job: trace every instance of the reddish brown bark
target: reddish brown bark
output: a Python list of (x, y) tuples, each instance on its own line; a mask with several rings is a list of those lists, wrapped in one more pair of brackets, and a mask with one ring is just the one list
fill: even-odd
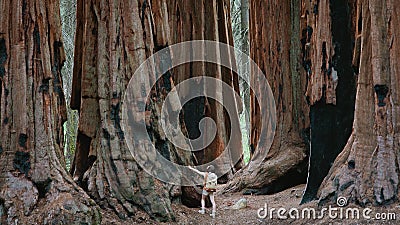
[[(76, 43), (74, 76), (73, 97), (70, 105), (80, 111), (77, 146), (74, 162), (71, 169), (75, 181), (78, 181), (97, 202), (102, 208), (112, 208), (122, 218), (132, 215), (139, 209), (143, 209), (155, 219), (160, 220), (174, 220), (171, 206), (170, 191), (173, 187), (163, 184), (143, 171), (134, 160), (125, 142), (125, 136), (121, 126), (121, 114), (122, 100), (126, 86), (138, 66), (152, 53), (157, 49), (167, 44), (167, 38), (163, 33), (167, 27), (168, 16), (160, 17), (158, 13), (164, 13), (166, 9), (165, 1), (153, 1), (151, 5), (149, 1), (88, 2), (83, 0), (78, 2)], [(165, 140), (159, 140), (172, 152), (176, 150)], [(150, 112), (158, 107), (155, 102), (149, 105)], [(182, 161), (187, 163), (190, 159), (182, 155)], [(157, 132), (158, 127), (154, 121), (156, 130), (150, 132)]]
[(64, 61), (63, 43), (62, 42), (59, 3), (53, 0), (41, 1), (0, 1), (0, 111), (1, 129), (0, 158), (0, 224), (52, 224), (61, 222), (72, 223), (83, 222), (89, 224), (95, 224), (100, 222), (100, 216), (97, 206), (73, 181), (65, 170), (65, 164), (63, 154), (63, 133), (62, 126), (66, 119), (66, 111), (60, 71)]
[[(193, 40), (211, 40), (233, 45), (233, 41), (229, 10), (230, 6), (227, 0), (212, 1), (206, 0), (192, 1), (171, 0), (169, 3), (169, 12), (173, 12), (170, 30), (171, 34), (170, 44)], [(224, 110), (222, 105), (210, 98), (199, 98), (191, 101), (183, 108), (186, 127), (187, 127), (190, 139), (197, 138), (200, 134), (198, 128), (199, 121), (206, 116), (212, 118), (217, 125), (217, 132), (214, 141), (202, 151), (196, 153), (198, 164), (203, 164), (212, 161), (222, 153), (225, 149), (229, 140), (231, 148), (232, 158), (242, 158), (242, 148), (240, 131), (231, 132), (231, 127), (239, 127), (238, 117), (230, 118)], [(238, 76), (233, 74), (232, 69), (221, 67), (208, 63), (195, 62), (180, 66), (173, 70), (174, 79), (177, 84), (191, 77), (206, 76), (214, 77), (223, 81), (234, 89), (238, 94), (239, 90)], [(241, 103), (237, 102), (230, 102), (224, 99), (232, 99), (233, 92), (226, 92), (224, 98), (223, 104), (232, 106), (241, 111)], [(224, 52), (214, 51), (206, 54), (218, 54), (222, 57), (230, 59), (234, 59), (231, 52)], [(235, 165), (231, 165), (233, 169), (229, 176), (238, 169), (242, 167), (242, 160), (239, 160)], [(232, 68), (234, 67), (236, 62), (231, 62)], [(208, 87), (204, 85), (204, 90)], [(206, 129), (211, 126), (206, 125)], [(220, 90), (212, 90), (217, 92)], [(188, 92), (191, 90), (184, 90)]]
[[(245, 188), (250, 189), (247, 193), (266, 193), (273, 192), (306, 180), (305, 168), (308, 160), (307, 153), (311, 150), (307, 190), (307, 199), (313, 199), (322, 180), (328, 172), (330, 165), (341, 150), (350, 134), (354, 108), (354, 77), (351, 65), (351, 55), (350, 16), (351, 8), (342, 1), (307, 1), (290, 0), (284, 1), (250, 2), (250, 48), (251, 56), (266, 75), (274, 95), (277, 109), (277, 128), (272, 146), (265, 158), (253, 158), (247, 167), (239, 173), (228, 189), (240, 190)], [(254, 93), (251, 94), (251, 148), (257, 151), (268, 151), (267, 146), (257, 146), (258, 141), (265, 137), (260, 137), (262, 116), (266, 114), (268, 109), (259, 107), (256, 101)]]
[[(266, 193), (280, 189), (297, 182), (305, 182), (304, 172), (306, 155), (306, 147), (301, 136), (308, 126), (307, 110), (305, 99), (300, 93), (304, 93), (305, 81), (299, 61), (301, 51), (300, 44), (300, 1), (286, 1), (250, 1), (250, 49), (251, 57), (266, 75), (274, 95), (277, 109), (277, 127), (274, 140), (271, 149), (267, 149), (266, 146), (257, 146), (262, 131), (260, 122), (263, 115), (268, 113), (267, 108), (259, 108), (254, 93), (251, 93), (251, 148), (257, 151), (269, 151), (266, 158), (254, 158), (250, 161), (249, 165), (235, 175), (235, 178), (228, 188), (232, 190), (251, 189), (249, 192)], [(292, 171), (303, 168), (302, 176)], [(257, 82), (252, 80), (253, 87), (257, 87)]]
[(351, 34), (353, 29), (351, 21), (353, 20), (354, 10), (353, 1), (341, 0), (333, 1), (325, 0), (323, 1), (302, 1), (302, 22), (303, 32), (302, 37), (303, 57), (303, 65), (306, 71), (307, 83), (306, 95), (310, 106), (310, 163), (306, 190), (303, 198), (303, 202), (309, 201), (315, 198), (318, 189), (322, 181), (327, 174), (333, 161), (344, 147), (351, 133), (351, 129), (353, 120), (355, 93), (355, 75), (351, 65), (352, 59), (352, 47), (353, 38)]
[(400, 33), (397, 28), (399, 23), (399, 11), (395, 1), (358, 0), (357, 5), (357, 28), (353, 34), (360, 46), (355, 48), (353, 61), (359, 72), (353, 132), (344, 149), (335, 161), (328, 175), (321, 186), (318, 195), (321, 201), (334, 200), (339, 196), (345, 197), (351, 202), (356, 202), (362, 204), (385, 204), (398, 200), (398, 176), (399, 166), (397, 161), (398, 157), (400, 120), (399, 103), (400, 94), (399, 90), (400, 78), (398, 61), (400, 56), (400, 46), (399, 37)]
[[(156, 180), (142, 170), (134, 160), (125, 142), (125, 134), (121, 128), (121, 113), (122, 98), (129, 80), (141, 63), (152, 54), (161, 49), (178, 42), (203, 38), (232, 44), (232, 38), (229, 23), (229, 1), (186, 1), (162, 0), (150, 1), (144, 0), (131, 2), (119, 1), (111, 3), (106, 1), (88, 2), (82, 0), (78, 2), (74, 81), (71, 106), (79, 111), (80, 115), (78, 133), (77, 149), (71, 171), (74, 177), (102, 207), (111, 207), (121, 217), (133, 215), (139, 208), (143, 209), (154, 218), (160, 220), (173, 220), (174, 216), (171, 209), (171, 199), (180, 198), (182, 192), (171, 191), (181, 187), (173, 187)], [(160, 116), (162, 102), (173, 85), (170, 81), (179, 82), (193, 76), (211, 74), (238, 89), (237, 81), (229, 69), (221, 69), (214, 65), (206, 65), (199, 63), (179, 67), (171, 71), (173, 79), (164, 79), (152, 90), (154, 94), (151, 99), (147, 99), (148, 130), (154, 144), (162, 154), (170, 155), (170, 160), (184, 164), (193, 164), (191, 154), (185, 153), (176, 148), (165, 138), (158, 123)], [(204, 152), (198, 163), (202, 163), (214, 159), (224, 150), (230, 130), (229, 123), (222, 106), (209, 99), (209, 111), (205, 112), (206, 105), (204, 99), (196, 116), (209, 116), (215, 120), (219, 130), (216, 139)], [(240, 135), (232, 138), (235, 148), (234, 154), (242, 155)], [(189, 118), (190, 123), (182, 124), (183, 130), (188, 127), (190, 137), (191, 128), (199, 125)], [(200, 197), (198, 193), (184, 188), (183, 194)], [(142, 80), (149, 84), (156, 78), (143, 75)], [(186, 120), (191, 113), (185, 107), (182, 114)], [(190, 110), (198, 110), (199, 105), (189, 107)], [(144, 92), (151, 88), (143, 84)], [(238, 123), (238, 119), (233, 118), (233, 122)]]

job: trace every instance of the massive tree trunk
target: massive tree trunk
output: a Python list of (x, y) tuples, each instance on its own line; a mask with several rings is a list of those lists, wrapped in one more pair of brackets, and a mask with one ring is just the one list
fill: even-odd
[(347, 197), (348, 200), (363, 204), (384, 204), (392, 202), (398, 199), (399, 171), (398, 161), (399, 157), (400, 125), (400, 66), (398, 62), (400, 58), (400, 32), (398, 28), (400, 12), (396, 1), (360, 0), (357, 3), (357, 15), (354, 19), (357, 26), (354, 34), (357, 39), (353, 62), (359, 71), (353, 131), (344, 149), (337, 158), (317, 194), (321, 201), (328, 200), (334, 200), (339, 196)]
[[(193, 1), (175, 0), (171, 0), (168, 5), (172, 14), (171, 35), (171, 44), (184, 41), (197, 40), (211, 40), (233, 45), (233, 41), (231, 25), (229, 0), (220, 0), (216, 1), (204, 0)], [(230, 118), (221, 104), (211, 98), (199, 97), (188, 102), (183, 108), (185, 122), (188, 132), (189, 138), (194, 139), (200, 137), (199, 122), (203, 117), (211, 117), (217, 125), (217, 131), (216, 136), (212, 143), (203, 150), (196, 152), (197, 162), (199, 164), (210, 162), (219, 156), (225, 150), (231, 134), (232, 158), (242, 158), (242, 148), (240, 131), (231, 132), (231, 127), (240, 127), (238, 117)], [(184, 65), (178, 67), (173, 70), (173, 76), (177, 84), (191, 77), (208, 76), (216, 78), (233, 87), (236, 92), (239, 93), (239, 86), (238, 77), (232, 73), (231, 69), (222, 67), (208, 63), (199, 62), (195, 62)], [(229, 99), (233, 93), (226, 92), (224, 98), (223, 104), (231, 104), (231, 107), (237, 107), (239, 112), (241, 112), (242, 102), (230, 102), (224, 99)], [(235, 59), (232, 52), (207, 52), (207, 54), (220, 54), (221, 58)], [(238, 169), (242, 168), (242, 159), (232, 165), (232, 171), (228, 175), (232, 174)], [(212, 127), (206, 124), (204, 130), (208, 133), (207, 128)], [(231, 62), (232, 66), (235, 66), (235, 62)], [(208, 87), (204, 85), (204, 90)], [(221, 90), (211, 90), (217, 92)]]
[[(151, 5), (149, 1), (118, 1), (114, 2), (102, 1), (95, 2), (80, 0), (77, 7), (77, 27), (75, 53), (73, 88), (71, 103), (71, 108), (79, 110), (79, 122), (76, 154), (71, 169), (74, 178), (97, 202), (102, 208), (112, 208), (122, 218), (132, 215), (140, 208), (144, 209), (152, 218), (164, 221), (174, 219), (171, 207), (170, 191), (173, 192), (173, 186), (163, 184), (149, 175), (138, 166), (127, 147), (121, 125), (121, 114), (122, 100), (127, 84), (138, 66), (154, 51), (167, 45), (168, 17), (165, 1), (153, 1)], [(161, 143), (168, 151), (173, 152), (173, 147), (165, 140), (153, 140)], [(181, 160), (189, 164), (189, 157)], [(155, 105), (150, 103), (150, 110), (154, 110)], [(149, 80), (151, 77), (143, 77), (143, 80)], [(148, 132), (158, 132), (152, 130)]]
[[(122, 217), (133, 215), (138, 208), (142, 208), (154, 218), (160, 220), (173, 220), (174, 216), (171, 210), (171, 199), (184, 195), (182, 201), (188, 203), (187, 198), (199, 198), (199, 194), (189, 187), (182, 188), (164, 184), (153, 178), (140, 168), (133, 158), (125, 142), (124, 133), (121, 128), (121, 113), (122, 98), (129, 80), (141, 63), (152, 54), (161, 49), (175, 43), (203, 38), (228, 43), (232, 42), (229, 20), (229, 1), (176, 1), (172, 0), (138, 1), (118, 1), (111, 3), (107, 1), (94, 2), (78, 1), (74, 78), (71, 107), (79, 110), (80, 115), (78, 132), (77, 149), (71, 171), (74, 177), (98, 203), (102, 207), (111, 207)], [(147, 109), (151, 119), (148, 129), (154, 145), (161, 154), (171, 156), (169, 160), (185, 164), (192, 164), (192, 155), (183, 153), (174, 147), (163, 135), (157, 120), (160, 118), (161, 104), (173, 85), (193, 76), (205, 75), (205, 71), (235, 87), (238, 92), (237, 82), (229, 69), (218, 70), (216, 66), (199, 63), (183, 65), (164, 75), (165, 79), (157, 84), (155, 99), (148, 99)], [(209, 99), (209, 111), (205, 112), (204, 97), (202, 104), (184, 106), (183, 112), (189, 136), (193, 136), (193, 130), (198, 129), (198, 119), (206, 115), (212, 116), (219, 128), (216, 140), (200, 155), (199, 164), (215, 159), (224, 149), (232, 121), (238, 123), (238, 119), (230, 121), (226, 117), (223, 107)], [(235, 149), (234, 154), (241, 154), (240, 136), (233, 138)], [(153, 78), (143, 74), (141, 81), (149, 83)]]
[[(302, 75), (299, 59), (301, 51), (300, 40), (300, 1), (271, 1), (264, 2), (255, 0), (250, 2), (250, 49), (251, 57), (258, 65), (266, 76), (274, 94), (277, 110), (277, 127), (274, 140), (267, 156), (263, 159), (253, 158), (245, 168), (237, 173), (227, 189), (232, 190), (253, 189), (249, 192), (266, 193), (274, 191), (305, 181), (306, 155), (307, 155), (306, 146), (302, 137), (306, 138), (308, 123), (306, 102), (303, 96), (305, 84), (305, 79)], [(260, 108), (257, 103), (253, 92), (251, 98), (251, 148), (257, 151), (268, 151), (265, 146), (256, 146), (260, 138), (261, 128), (260, 123), (261, 117), (267, 113), (268, 108)], [(253, 85), (257, 85), (256, 81), (252, 80)]]
[[(231, 25), (229, 0), (220, 0), (216, 1), (204, 0), (189, 1), (181, 0), (167, 0), (170, 21), (169, 34), (169, 45), (192, 40), (211, 40), (233, 45), (233, 39)], [(242, 167), (242, 147), (240, 131), (236, 131), (232, 132), (233, 136), (229, 139), (231, 133), (231, 127), (240, 127), (238, 117), (230, 118), (229, 117), (221, 104), (211, 98), (200, 97), (189, 100), (183, 107), (183, 116), (189, 139), (195, 139), (200, 136), (199, 121), (205, 117), (211, 117), (217, 125), (217, 130), (216, 135), (211, 144), (200, 151), (195, 151), (195, 164), (201, 165), (212, 161), (220, 155), (225, 149), (229, 140), (233, 159), (240, 159), (231, 165), (231, 172), (219, 179), (219, 182), (225, 182), (234, 172)], [(192, 62), (174, 68), (171, 72), (174, 80), (177, 85), (181, 82), (192, 77), (209, 76), (216, 78), (223, 81), (239, 93), (239, 86), (238, 77), (228, 68), (224, 68), (213, 64), (201, 62)], [(191, 196), (201, 197), (194, 193), (192, 187), (183, 187), (184, 200), (185, 205), (194, 206), (193, 202), (200, 202), (192, 200)], [(227, 101), (223, 104), (230, 104), (231, 108), (238, 106), (238, 112), (241, 112), (241, 102), (229, 102)], [(221, 58), (234, 59), (233, 53), (225, 52), (220, 52)], [(185, 99), (188, 94), (191, 90), (187, 89), (182, 91), (183, 95), (179, 97)], [(205, 124), (205, 135), (211, 133), (206, 129), (212, 127), (208, 124)], [(226, 92), (224, 98), (229, 99), (233, 93)], [(208, 86), (203, 86), (203, 92), (199, 95), (203, 95)], [(198, 79), (199, 84), (203, 84), (202, 79)], [(206, 54), (217, 54), (218, 50), (214, 53), (210, 52)], [(231, 62), (233, 67), (236, 62)], [(208, 90), (216, 92), (219, 90)]]
[[(311, 1), (289, 0), (284, 1), (252, 2), (250, 9), (250, 28), (251, 56), (265, 73), (274, 93), (277, 109), (277, 128), (274, 141), (267, 157), (261, 160), (253, 159), (247, 168), (237, 175), (240, 179), (235, 180), (230, 187), (239, 190), (245, 188), (262, 190), (250, 190), (250, 192), (265, 193), (277, 191), (300, 182), (305, 182), (306, 173), (304, 168), (307, 164), (308, 146), (310, 146), (308, 182), (303, 202), (314, 198), (320, 184), (327, 173), (332, 163), (345, 144), (350, 134), (353, 117), (355, 89), (353, 71), (351, 66), (352, 42), (350, 21), (352, 5), (342, 1)], [(260, 119), (267, 109), (259, 109), (252, 94), (251, 141), (252, 149), (260, 149), (257, 143), (260, 138)]]
[(0, 146), (0, 224), (56, 224), (62, 222), (72, 224), (79, 223), (96, 224), (100, 222), (100, 215), (97, 206), (74, 182), (65, 170), (65, 164), (63, 154), (63, 133), (62, 126), (66, 119), (66, 110), (60, 71), (64, 61), (64, 57), (60, 18), (59, 5), (57, 1), (50, 0), (44, 1), (11, 1), (5, 0), (0, 2), (0, 79), (1, 83), (0, 98), (1, 141)]
[(302, 6), (302, 17), (303, 35), (302, 39), (303, 53), (303, 65), (306, 71), (306, 75), (308, 80), (306, 92), (307, 99), (310, 105), (310, 125), (311, 129), (310, 142), (310, 150), (309, 171), (307, 185), (302, 202), (306, 202), (315, 198), (319, 187), (322, 181), (327, 174), (333, 162), (345, 145), (351, 133), (354, 112), (355, 92), (355, 77), (352, 65), (352, 44), (353, 38), (350, 33), (354, 28), (351, 20), (354, 10), (353, 1), (343, 0), (336, 0), (332, 1), (326, 0), (316, 1), (310, 1), (304, 0)]

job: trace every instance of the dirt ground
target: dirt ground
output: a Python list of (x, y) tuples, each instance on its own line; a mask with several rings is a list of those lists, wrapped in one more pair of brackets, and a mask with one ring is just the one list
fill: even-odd
[[(191, 225), (201, 225), (216, 224), (225, 225), (232, 224), (236, 225), (255, 224), (352, 224), (400, 224), (400, 206), (395, 204), (388, 207), (370, 208), (371, 210), (359, 207), (351, 204), (344, 207), (342, 209), (335, 204), (330, 204), (333, 208), (332, 215), (335, 219), (331, 219), (326, 209), (323, 219), (318, 219), (308, 218), (308, 213), (307, 209), (315, 209), (317, 218), (321, 213), (322, 208), (318, 206), (316, 201), (299, 206), (304, 186), (300, 185), (272, 195), (260, 195), (256, 196), (244, 195), (240, 193), (221, 194), (217, 193), (216, 197), (217, 207), (217, 213), (214, 219), (209, 216), (211, 212), (211, 208), (207, 208), (207, 213), (203, 215), (198, 213), (199, 208), (189, 208), (179, 204), (174, 204), (173, 209), (175, 213), (177, 221), (168, 223), (158, 223), (152, 220), (143, 212), (135, 216), (135, 219), (123, 221), (107, 213), (103, 213), (103, 224), (157, 224), (164, 225), (168, 224)], [(287, 211), (283, 214), (289, 217), (289, 210), (296, 208), (299, 212), (300, 219), (286, 218), (288, 219), (278, 219), (277, 210), (282, 207)], [(269, 214), (264, 218), (259, 218), (258, 214), (259, 208), (265, 208), (265, 204), (267, 204), (268, 213), (273, 208), (275, 208), (272, 220)], [(232, 209), (232, 206), (243, 197), (247, 200), (247, 207), (243, 209)], [(350, 208), (357, 208), (360, 219), (353, 219), (352, 212), (347, 210)], [(377, 217), (397, 217), (394, 219), (378, 220)], [(370, 219), (364, 218), (363, 213), (372, 218)], [(296, 209), (293, 209), (291, 214), (295, 216)], [(265, 214), (265, 210), (260, 211), (261, 216)], [(328, 210), (329, 205), (325, 206)], [(301, 215), (304, 211), (304, 217)], [(342, 219), (339, 218), (342, 214)]]

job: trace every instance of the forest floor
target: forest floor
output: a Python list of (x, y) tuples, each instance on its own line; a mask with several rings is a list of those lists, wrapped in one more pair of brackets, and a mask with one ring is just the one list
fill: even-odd
[[(321, 214), (322, 206), (319, 207), (317, 201), (312, 202), (299, 206), (304, 186), (300, 185), (275, 194), (269, 195), (243, 195), (240, 193), (216, 194), (217, 209), (217, 213), (214, 219), (210, 217), (211, 208), (207, 208), (207, 213), (203, 215), (198, 213), (199, 208), (189, 208), (179, 204), (173, 204), (173, 208), (176, 218), (176, 222), (164, 223), (158, 223), (150, 219), (147, 214), (143, 213), (136, 215), (134, 219), (123, 221), (114, 215), (107, 213), (103, 213), (103, 224), (115, 224), (119, 225), (130, 224), (158, 224), (162, 225), (169, 224), (192, 225), (199, 225), (218, 224), (225, 225), (230, 224), (234, 225), (257, 224), (354, 224), (400, 224), (400, 207), (397, 203), (388, 207), (372, 207), (367, 209), (351, 204), (341, 208), (334, 204), (331, 205), (332, 209), (332, 216), (336, 216), (335, 220), (331, 218), (328, 213), (329, 205), (323, 206), (327, 208), (322, 219), (318, 219), (308, 218), (308, 213), (307, 209), (315, 209), (317, 218)], [(289, 218), (289, 211), (292, 209), (293, 214), (298, 209), (300, 219), (279, 219), (277, 212), (278, 208), (284, 208), (286, 211), (285, 215)], [(268, 211), (275, 207), (272, 220), (269, 213), (265, 218), (259, 218), (258, 214), (259, 208), (265, 208), (266, 204)], [(236, 202), (244, 197), (247, 201), (247, 207), (242, 209), (233, 209), (232, 207)], [(350, 208), (357, 208), (360, 219), (353, 219), (351, 211), (345, 212)], [(394, 217), (395, 215), (396, 219), (377, 220), (376, 217), (385, 217)], [(372, 218), (368, 219), (363, 217), (363, 212)], [(265, 214), (265, 210), (261, 210), (261, 216)], [(342, 208), (342, 220), (340, 217), (340, 212)], [(301, 217), (304, 210), (305, 216)]]

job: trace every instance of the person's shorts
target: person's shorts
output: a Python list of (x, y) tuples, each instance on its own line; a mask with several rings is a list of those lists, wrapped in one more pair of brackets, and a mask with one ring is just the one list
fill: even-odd
[(211, 191), (206, 191), (208, 190), (203, 189), (202, 194), (206, 196), (210, 195), (208, 194), (213, 194), (215, 191), (215, 189), (211, 189)]

